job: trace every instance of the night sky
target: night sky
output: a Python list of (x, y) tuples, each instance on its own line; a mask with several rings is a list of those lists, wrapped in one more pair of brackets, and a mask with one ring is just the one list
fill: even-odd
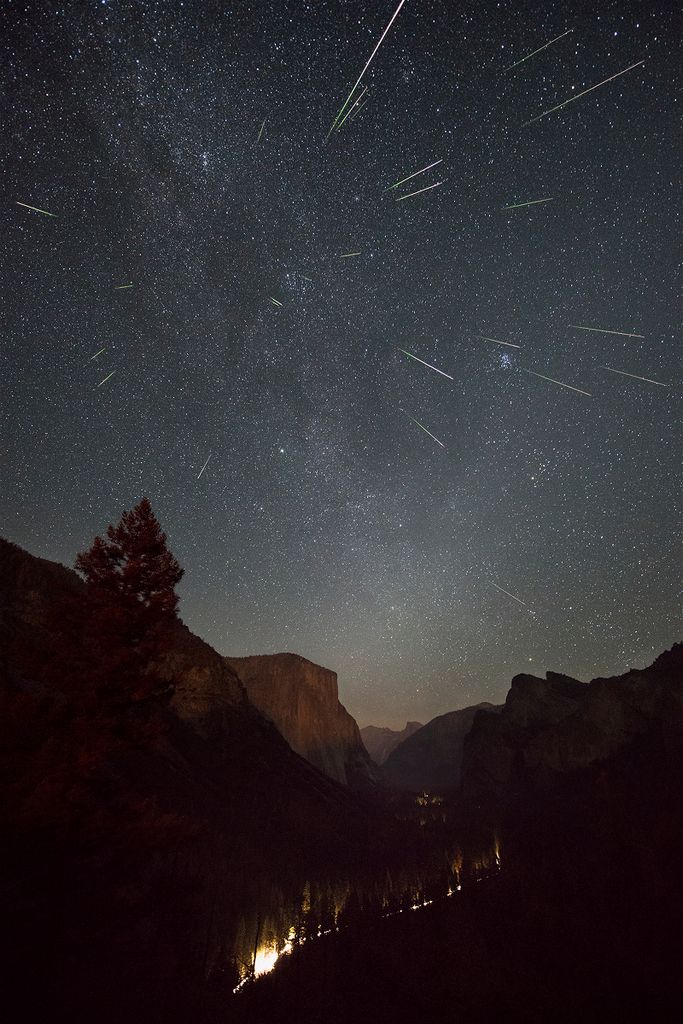
[[(190, 627), (226, 655), (294, 651), (338, 671), (341, 699), (360, 722), (399, 726), (481, 700), (502, 700), (513, 673), (551, 669), (587, 678), (645, 664), (678, 637), (680, 363), (674, 333), (677, 5), (660, 3), (502, 3), (406, 0), (355, 94), (369, 90), (326, 144), (325, 135), (398, 5), (398, 0), (289, 2), (8, 3), (2, 12), (1, 49), (2, 467), (0, 533), (36, 554), (72, 564), (76, 552), (147, 493), (184, 570), (180, 613)], [(546, 117), (523, 123), (639, 61), (645, 62)], [(391, 184), (440, 159), (438, 165), (391, 191)], [(507, 67), (561, 34), (552, 44), (509, 71)], [(439, 374), (398, 351), (403, 348), (449, 375)]]

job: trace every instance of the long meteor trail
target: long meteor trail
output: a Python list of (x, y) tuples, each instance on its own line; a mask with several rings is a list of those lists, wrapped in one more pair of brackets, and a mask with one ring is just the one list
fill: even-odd
[(89, 358), (89, 362), (95, 359), (105, 351), (105, 347), (103, 347), (97, 352)]
[(647, 378), (635, 375), (606, 366), (603, 366), (603, 368), (615, 373), (623, 375), (639, 380), (655, 384), (659, 386), (668, 387), (670, 385)]
[(635, 63), (615, 74), (596, 84), (576, 95), (571, 97), (554, 107), (539, 114), (522, 124), (523, 127), (535, 122), (543, 117), (561, 109), (570, 103), (578, 99), (603, 85), (608, 83), (636, 67), (645, 63), (644, 59)]
[(489, 581), (493, 587), (507, 596), (511, 598), (523, 606), (531, 611), (534, 611), (527, 604), (517, 597), (499, 586), (491, 581)]
[(207, 466), (211, 457), (211, 453), (210, 453), (200, 471), (197, 477), (197, 481), (200, 478)]
[(116, 286), (114, 286), (114, 290), (121, 290), (128, 289), (133, 287), (132, 283), (128, 284), (127, 284)]
[(444, 160), (440, 159), (398, 181), (385, 190), (386, 191), (392, 190), (407, 181), (419, 175), (443, 162)]
[(116, 371), (113, 371), (105, 377), (96, 387), (100, 387), (114, 375)]
[(44, 210), (16, 200), (16, 204), (28, 209), (50, 217), (56, 218), (57, 215)]
[(479, 336), (482, 340), (486, 340), (497, 344), (515, 348), (520, 350), (521, 346), (515, 344), (484, 336)]
[(362, 254), (361, 250), (357, 252), (351, 252), (343, 254), (340, 254), (340, 258), (345, 258), (352, 257), (360, 255), (362, 255)]
[(362, 91), (348, 110), (337, 126), (338, 131), (344, 123), (354, 111), (357, 107), (360, 101), (368, 90), (366, 86)]
[(446, 377), (451, 380), (454, 380), (454, 378), (443, 371), (428, 363), (416, 356), (406, 350), (401, 349), (403, 348), (398, 348), (398, 350), (407, 356), (416, 361), (442, 375)]
[(633, 333), (630, 333), (613, 330), (602, 329), (591, 327), (570, 324), (569, 327), (575, 329), (594, 332), (611, 334), (628, 337), (640, 338), (644, 338), (645, 336)]
[(384, 39), (406, 0), (400, 0), (399, 4), (373, 51), (347, 98), (338, 113), (326, 137), (326, 141), (337, 126), (358, 86)]
[(418, 421), (408, 414), (404, 413), (406, 416), (422, 430), (426, 433), (438, 444), (445, 449), (446, 446), (428, 430)]
[(522, 367), (523, 371), (536, 376), (540, 378), (557, 384), (563, 387), (577, 392), (592, 398), (591, 394), (567, 384), (540, 374), (536, 372)]
[(501, 208), (504, 210), (514, 209), (542, 203), (546, 203), (550, 201), (553, 201), (555, 197), (549, 197), (551, 198), (546, 198), (530, 201), (504, 206)]
[(402, 201), (413, 196), (415, 196), (434, 188), (435, 188), (443, 184), (443, 182), (438, 182), (419, 190), (407, 194), (399, 197), (396, 201)]
[(506, 71), (511, 70), (521, 64), (568, 34), (573, 33), (573, 27), (560, 35), (552, 39), (547, 43), (528, 54), (524, 57), (513, 64), (502, 70)]

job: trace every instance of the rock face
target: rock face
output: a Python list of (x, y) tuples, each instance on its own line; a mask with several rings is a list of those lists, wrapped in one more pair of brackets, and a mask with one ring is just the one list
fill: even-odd
[(395, 788), (416, 791), (450, 790), (459, 786), (464, 741), (478, 710), (486, 709), (495, 714), (497, 708), (487, 702), (438, 716), (399, 744), (383, 764), (383, 776), (389, 785)]
[(397, 746), (423, 726), (420, 722), (407, 722), (405, 728), (400, 731), (384, 727), (368, 726), (360, 730), (362, 741), (375, 764), (382, 765)]
[(514, 678), (504, 706), (498, 715), (482, 710), (475, 718), (472, 729), (466, 740), (463, 767), (463, 789), (471, 794), (484, 793), (501, 795), (526, 785), (548, 785), (554, 775), (572, 772), (611, 757), (639, 737), (657, 730), (665, 744), (683, 724), (683, 644), (677, 644), (646, 669), (632, 670), (621, 676), (596, 679), (587, 684), (549, 671), (545, 680), (529, 675), (519, 675)]
[(281, 654), (224, 659), (229, 668), (236, 673), (250, 700), (276, 727), (295, 751), (330, 777), (356, 789), (377, 779), (377, 773), (362, 742), (357, 723), (338, 700), (337, 674), (295, 654)]

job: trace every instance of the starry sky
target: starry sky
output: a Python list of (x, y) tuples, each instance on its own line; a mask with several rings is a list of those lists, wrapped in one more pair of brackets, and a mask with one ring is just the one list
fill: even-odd
[[(330, 126), (397, 7), (398, 0), (335, 1), (6, 3), (2, 14), (0, 259), (2, 263), (0, 533), (36, 554), (69, 564), (97, 533), (147, 493), (186, 575), (180, 586), (183, 620), (224, 654), (295, 651), (339, 672), (340, 698), (360, 722), (397, 727), (482, 700), (502, 701), (513, 673), (551, 669), (587, 678), (645, 664), (679, 636), (680, 364), (674, 331), (676, 5), (656, 2), (466, 2), (406, 0), (351, 100), (368, 90), (326, 142)], [(630, 71), (528, 125), (529, 120), (635, 63)], [(391, 184), (438, 160), (440, 164), (391, 190)], [(441, 370), (442, 375), (400, 352), (402, 348)]]

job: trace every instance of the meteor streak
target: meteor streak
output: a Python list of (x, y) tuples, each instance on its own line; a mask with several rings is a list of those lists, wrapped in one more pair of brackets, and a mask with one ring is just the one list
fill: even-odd
[(360, 255), (363, 253), (359, 251), (360, 252), (352, 252), (340, 255), (340, 258), (346, 258)]
[(128, 289), (133, 287), (133, 286), (132, 282), (131, 284), (126, 284), (118, 286), (114, 286), (114, 290), (119, 290)]
[(527, 55), (518, 61), (504, 69), (504, 71), (511, 70), (551, 45), (568, 34), (573, 32), (573, 28), (571, 28), (542, 46)]
[(97, 352), (92, 356), (90, 357), (89, 361), (91, 361), (95, 359), (105, 351), (104, 347)]
[(438, 444), (445, 449), (446, 446), (428, 430), (421, 424), (407, 413), (404, 414), (421, 429), (431, 437)]
[(275, 305), (279, 307), (283, 306), (282, 302), (281, 302), (276, 299), (272, 297), (269, 297), (271, 302)]
[(492, 586), (496, 589), (519, 603), (533, 612), (533, 609), (520, 599), (514, 595), (510, 593), (491, 581), (490, 581)]
[(211, 457), (211, 453), (210, 453), (200, 471), (197, 477), (197, 481), (200, 478), (206, 468)]
[(392, 190), (407, 181), (419, 175), (444, 161), (441, 159), (434, 162), (422, 169), (417, 171), (398, 181), (388, 188), (386, 191)]
[(556, 106), (537, 115), (528, 121), (523, 123), (522, 127), (527, 126), (545, 116), (563, 108), (568, 104), (578, 99), (597, 88), (612, 81), (613, 80), (645, 62), (643, 59), (589, 88), (576, 95), (569, 98)]
[(114, 375), (116, 371), (113, 371), (101, 381), (96, 387), (100, 387)]
[(398, 347), (398, 350), (412, 359), (420, 363), (451, 380), (454, 380), (454, 378), (443, 371), (442, 371), (409, 352)]
[(358, 105), (360, 101), (367, 91), (368, 91), (366, 86), (348, 110), (337, 126), (338, 131), (346, 120), (352, 113)]
[(603, 366), (607, 370), (636, 379), (655, 384), (659, 386), (668, 387), (670, 385), (647, 378), (636, 375), (631, 374), (624, 371), (617, 370), (611, 367)]
[(344, 103), (340, 109), (326, 137), (326, 141), (337, 126), (359, 84), (388, 32), (406, 0), (401, 0), (390, 21), (385, 29), (376, 46)]
[(510, 209), (514, 209), (546, 202), (553, 201), (555, 197), (551, 197), (542, 199), (515, 204), (509, 205), (501, 208), (505, 210)]
[(259, 131), (255, 145), (259, 143), (261, 139), (267, 119), (267, 116), (263, 121), (261, 127)]
[(643, 338), (646, 336), (612, 330), (602, 329), (577, 325), (570, 325), (567, 326), (571, 328), (601, 333), (606, 333), (616, 335), (630, 337)]
[(28, 209), (53, 218), (57, 217), (57, 215), (36, 207), (15, 200), (16, 204)]
[(564, 383), (540, 374), (522, 367), (525, 372), (532, 374), (540, 378), (557, 384), (563, 387), (591, 397), (591, 394)]
[(396, 201), (402, 201), (413, 196), (420, 194), (436, 187), (440, 186), (444, 182), (438, 182), (417, 191), (399, 197)]
[(499, 340), (484, 336), (479, 336), (482, 340), (486, 340), (497, 344), (515, 348), (520, 350), (521, 346), (511, 343)]

